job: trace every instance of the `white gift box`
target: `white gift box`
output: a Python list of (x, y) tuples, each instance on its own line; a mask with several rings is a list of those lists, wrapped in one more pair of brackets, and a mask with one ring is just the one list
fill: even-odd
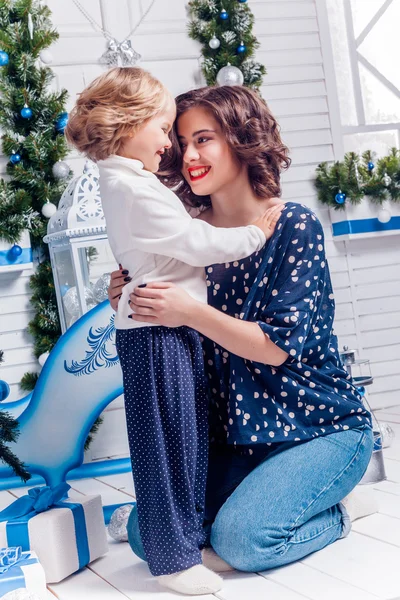
[[(332, 225), (333, 238), (337, 240), (357, 239), (386, 236), (391, 235), (400, 234), (400, 202), (397, 203), (388, 201), (384, 202), (382, 206), (372, 203), (366, 196), (359, 205), (354, 205), (349, 202), (346, 202), (344, 209), (330, 209), (330, 214)], [(381, 223), (378, 219), (378, 215), (382, 209), (388, 212), (391, 217), (387, 223)]]
[[(28, 528), (30, 549), (36, 553), (44, 569), (47, 583), (53, 583), (58, 582), (80, 569), (74, 518), (72, 510), (65, 508), (51, 508), (32, 517), (28, 522)], [(82, 505), (85, 519), (90, 562), (106, 553), (108, 548), (104, 519), (100, 495), (92, 496), (82, 496), (65, 499), (65, 503), (77, 503)], [(0, 548), (10, 545), (7, 540), (6, 522), (0, 522)]]
[(18, 562), (10, 566), (6, 572), (0, 575), (0, 599), (7, 594), (19, 588), (24, 588), (28, 591), (35, 594), (40, 598), (44, 600), (47, 598), (47, 592), (45, 575), (44, 570), (35, 552), (28, 551), (22, 553), (21, 558)]

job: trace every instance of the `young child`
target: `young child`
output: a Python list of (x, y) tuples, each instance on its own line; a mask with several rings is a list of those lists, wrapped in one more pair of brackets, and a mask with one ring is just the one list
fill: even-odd
[(252, 225), (238, 228), (215, 228), (200, 219), (192, 219), (177, 196), (162, 184), (156, 176), (163, 153), (171, 147), (169, 136), (175, 117), (174, 99), (161, 83), (144, 70), (137, 68), (114, 68), (99, 77), (82, 92), (70, 116), (65, 135), (79, 150), (98, 163), (102, 203), (107, 225), (108, 238), (116, 260), (128, 269), (133, 279), (124, 288), (115, 320), (117, 349), (122, 367), (127, 425), (141, 538), (150, 570), (165, 587), (187, 594), (204, 594), (219, 591), (222, 581), (218, 575), (202, 565), (203, 521), (208, 439), (207, 430), (208, 383), (205, 376), (201, 343), (198, 332), (185, 327), (168, 328), (132, 320), (128, 297), (136, 286), (157, 281), (169, 281), (181, 286), (197, 300), (208, 302), (204, 266), (240, 260), (261, 249), (272, 233), (281, 213), (281, 206), (272, 208)]

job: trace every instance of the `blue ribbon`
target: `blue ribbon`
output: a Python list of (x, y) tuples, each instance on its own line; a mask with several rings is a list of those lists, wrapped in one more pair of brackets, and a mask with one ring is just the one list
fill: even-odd
[(9, 250), (0, 250), (0, 266), (7, 266), (11, 265), (20, 264), (32, 263), (32, 252), (31, 248), (23, 248), (22, 253), (18, 256), (14, 258), (10, 257)]
[(347, 220), (335, 223), (333, 223), (333, 235), (336, 236), (350, 234), (357, 234), (374, 232), (385, 231), (391, 231), (400, 230), (400, 216), (393, 216), (388, 223), (382, 223), (375, 218), (351, 220)]
[(52, 488), (47, 486), (33, 488), (28, 491), (28, 495), (23, 496), (15, 501), (7, 508), (0, 512), (0, 522), (7, 521), (6, 529), (7, 543), (11, 546), (21, 546), (24, 551), (30, 550), (28, 523), (31, 518), (52, 508), (67, 508), (71, 510), (73, 515), (77, 545), (79, 570), (89, 563), (90, 559), (90, 555), (84, 510), (81, 504), (61, 501), (68, 497), (68, 492), (70, 488), (69, 484), (64, 482)]
[(0, 563), (4, 560), (6, 564), (0, 568), (0, 597), (18, 588), (25, 588), (26, 586), (24, 573), (21, 567), (23, 567), (38, 563), (38, 558), (30, 558), (30, 553), (21, 553), (21, 547), (16, 548), (8, 548), (0, 550)]

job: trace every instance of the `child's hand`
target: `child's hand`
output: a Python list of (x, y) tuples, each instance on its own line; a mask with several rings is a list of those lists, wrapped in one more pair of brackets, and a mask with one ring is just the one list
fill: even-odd
[(271, 237), (275, 229), (276, 225), (279, 220), (282, 211), (284, 207), (284, 203), (280, 203), (266, 210), (264, 214), (251, 224), (255, 225), (261, 229), (265, 235), (267, 240)]

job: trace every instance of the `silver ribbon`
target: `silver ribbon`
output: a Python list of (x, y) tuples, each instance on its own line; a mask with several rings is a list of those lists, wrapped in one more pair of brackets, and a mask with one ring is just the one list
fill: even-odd
[(124, 67), (133, 66), (140, 60), (141, 56), (132, 48), (131, 41), (127, 39), (120, 43), (115, 38), (111, 38), (108, 42), (108, 48), (104, 54), (100, 57), (100, 62), (109, 66), (110, 67), (114, 67), (119, 66)]

